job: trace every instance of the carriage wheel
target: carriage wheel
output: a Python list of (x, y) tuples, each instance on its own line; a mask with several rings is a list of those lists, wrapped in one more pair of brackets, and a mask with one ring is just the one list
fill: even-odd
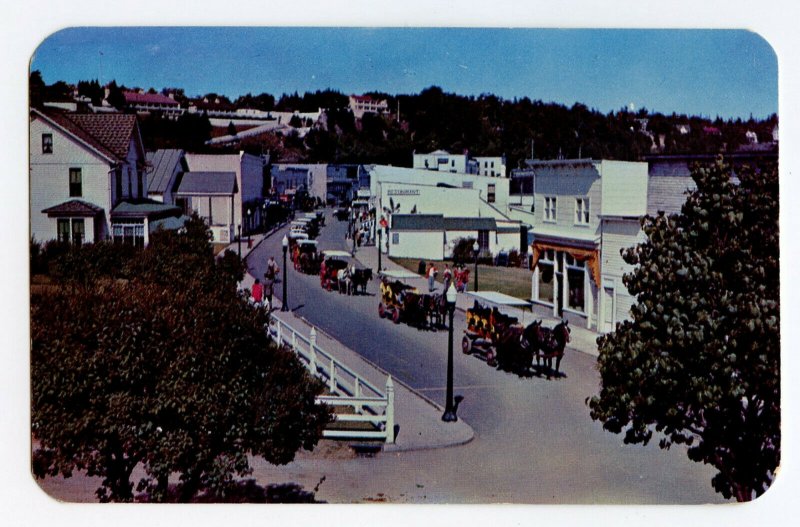
[(399, 309), (394, 309), (392, 313), (392, 320), (395, 324), (399, 324), (400, 318), (400, 313)]
[(326, 288), (328, 292), (332, 291), (332, 282), (331, 280), (327, 280), (326, 283)]
[(494, 350), (490, 348), (491, 349), (488, 349), (486, 353), (487, 365), (491, 367), (496, 367), (498, 363), (496, 357)]
[(381, 318), (385, 318), (386, 314), (386, 309), (383, 303), (384, 302), (379, 302), (378, 311), (379, 317)]
[(468, 336), (464, 336), (462, 339), (462, 352), (465, 354), (471, 354), (472, 350), (472, 343)]

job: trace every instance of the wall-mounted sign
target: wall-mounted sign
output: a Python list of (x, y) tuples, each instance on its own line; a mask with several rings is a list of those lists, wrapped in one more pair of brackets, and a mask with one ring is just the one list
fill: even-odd
[(386, 192), (388, 196), (418, 196), (420, 193), (419, 189), (390, 189)]

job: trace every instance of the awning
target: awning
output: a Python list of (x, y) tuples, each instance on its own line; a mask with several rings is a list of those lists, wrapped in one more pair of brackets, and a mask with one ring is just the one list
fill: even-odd
[(533, 252), (533, 256), (531, 265), (531, 269), (535, 268), (539, 261), (542, 252), (546, 250), (552, 250), (565, 252), (580, 262), (586, 261), (590, 271), (590, 275), (595, 284), (599, 286), (600, 282), (600, 266), (599, 251), (596, 249), (587, 249), (558, 244), (536, 241), (532, 244)]
[(479, 292), (466, 292), (470, 295), (495, 304), (509, 306), (530, 306), (531, 302), (494, 291), (483, 291)]

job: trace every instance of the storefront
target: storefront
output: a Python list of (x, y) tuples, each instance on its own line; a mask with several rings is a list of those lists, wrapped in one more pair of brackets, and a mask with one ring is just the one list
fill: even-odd
[(532, 273), (532, 298), (535, 310), (544, 315), (564, 318), (588, 328), (596, 327), (597, 299), (598, 284), (600, 283), (600, 270), (599, 249), (593, 244), (575, 245), (542, 240), (532, 243), (533, 256), (531, 261)]

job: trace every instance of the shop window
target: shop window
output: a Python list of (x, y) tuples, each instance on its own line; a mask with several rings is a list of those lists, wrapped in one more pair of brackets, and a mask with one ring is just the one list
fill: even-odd
[(539, 269), (538, 294), (538, 300), (552, 304), (554, 301), (554, 265), (551, 263), (547, 263), (540, 260), (537, 265)]
[(585, 269), (575, 268), (571, 267), (567, 269), (568, 293), (568, 306), (569, 308), (577, 311), (584, 312), (584, 287)]

